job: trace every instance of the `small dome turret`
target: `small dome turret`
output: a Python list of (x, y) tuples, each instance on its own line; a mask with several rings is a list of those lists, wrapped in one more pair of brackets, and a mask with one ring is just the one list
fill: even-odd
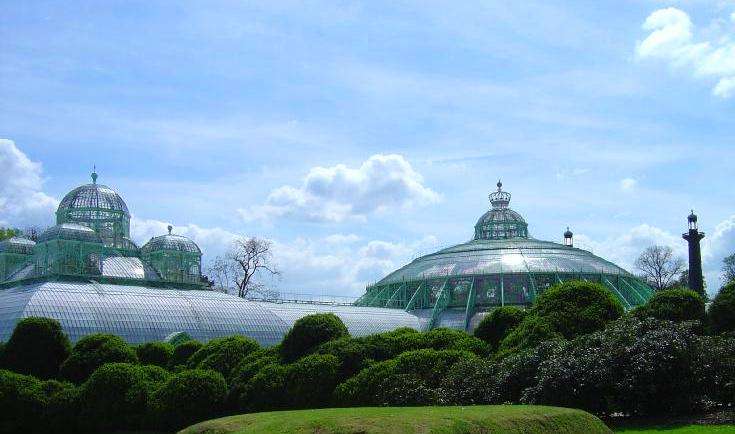
[(164, 281), (201, 284), (201, 251), (195, 242), (186, 237), (172, 233), (173, 227), (169, 225), (167, 234), (151, 238), (141, 249), (141, 258), (154, 268)]
[(475, 226), (475, 234), (474, 239), (485, 239), (490, 240), (516, 238), (528, 238), (527, 224), (522, 216), (508, 207), (510, 202), (511, 197), (510, 193), (502, 190), (502, 182), (499, 180), (497, 184), (497, 190), (488, 196), (491, 203), (491, 209), (481, 216)]
[(151, 238), (141, 249), (141, 253), (150, 253), (156, 251), (175, 251), (201, 254), (201, 251), (197, 244), (189, 238), (171, 233), (171, 226), (169, 226), (169, 233), (167, 234)]

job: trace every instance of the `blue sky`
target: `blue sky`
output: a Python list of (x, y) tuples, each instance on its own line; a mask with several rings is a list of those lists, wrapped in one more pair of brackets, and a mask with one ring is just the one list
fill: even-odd
[(735, 218), (732, 164), (735, 159), (735, 1), (689, 1), (531, 2), (221, 2), (74, 2), (9, 1), (0, 6), (0, 168), (10, 175), (0, 185), (0, 223), (50, 222), (55, 204), (70, 188), (87, 181), (91, 166), (96, 163), (102, 181), (120, 191), (134, 215), (133, 232), (139, 242), (164, 230), (168, 221), (201, 244), (209, 258), (222, 251), (234, 234), (255, 235), (273, 240), (283, 276), (277, 284), (285, 291), (356, 295), (368, 283), (423, 252), (469, 239), (475, 220), (488, 208), (487, 195), (500, 177), (513, 196), (512, 207), (523, 214), (536, 238), (559, 240), (567, 224), (577, 233), (577, 244), (628, 267), (647, 244), (667, 244), (683, 255), (686, 247), (680, 237), (690, 207), (697, 210), (706, 237), (705, 266), (710, 287), (717, 287), (720, 258), (735, 250)]

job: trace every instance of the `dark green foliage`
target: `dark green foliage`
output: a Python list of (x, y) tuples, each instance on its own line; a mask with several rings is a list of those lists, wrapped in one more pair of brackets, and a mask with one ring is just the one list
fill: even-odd
[(634, 315), (641, 316), (647, 316), (661, 320), (680, 321), (703, 321), (705, 316), (705, 303), (701, 296), (695, 292), (687, 289), (679, 288), (657, 291), (653, 296), (646, 304), (635, 311)]
[(215, 339), (211, 340), (189, 358), (187, 365), (190, 369), (209, 369), (217, 371), (225, 377), (228, 377), (233, 369), (247, 356), (260, 348), (258, 343), (251, 338), (237, 335), (228, 337)]
[[(406, 403), (426, 405), (437, 402), (439, 385), (453, 365), (463, 359), (479, 360), (476, 355), (465, 351), (422, 349), (403, 353), (394, 359), (374, 364), (366, 368), (356, 375), (338, 386), (335, 392), (337, 401), (343, 404), (352, 405), (402, 405)], [(414, 386), (420, 387), (414, 395), (403, 386), (408, 382)], [(430, 400), (418, 402), (419, 398)], [(433, 391), (423, 390), (428, 388)]]
[(328, 341), (341, 338), (349, 335), (347, 328), (337, 316), (331, 313), (316, 314), (308, 315), (296, 321), (294, 325), (284, 338), (280, 346), (281, 355), (285, 361), (291, 362), (313, 351), (318, 346)]
[(81, 403), (82, 405), (81, 396), (82, 387), (75, 386), (70, 383), (63, 383), (63, 387), (56, 390), (49, 397), (44, 417), (45, 426), (49, 428), (47, 432), (75, 434), (83, 431), (79, 425), (80, 421)]
[(182, 343), (174, 347), (172, 355), (169, 361), (169, 368), (173, 369), (174, 367), (182, 365), (186, 365), (190, 357), (200, 349), (204, 346), (202, 343), (194, 340), (190, 340)]
[(513, 306), (505, 306), (494, 309), (486, 316), (483, 319), (474, 331), (474, 336), (488, 343), (492, 349), (497, 349), (499, 344), (513, 329), (519, 325), (526, 315), (526, 311), (520, 308)]
[(43, 428), (42, 420), (47, 402), (47, 398), (44, 392), (42, 382), (34, 377), (19, 374), (5, 370), (0, 370), (0, 433), (42, 432)]
[(555, 330), (553, 326), (547, 319), (532, 314), (529, 315), (502, 340), (498, 348), (497, 358), (501, 358), (513, 353), (533, 348), (546, 341), (563, 339), (563, 336)]
[(453, 365), (443, 380), (440, 389), (442, 403), (453, 405), (471, 405), (495, 403), (501, 402), (496, 393), (496, 363), (486, 359), (477, 360), (468, 358), (460, 361)]
[(288, 366), (286, 382), (286, 394), (290, 399), (290, 408), (317, 408), (326, 407), (331, 404), (333, 392), (340, 380), (339, 370), (340, 366), (339, 360), (334, 355), (312, 354), (302, 358)]
[(704, 397), (704, 389), (701, 376), (697, 374), (701, 361), (700, 356), (702, 348), (700, 339), (689, 324), (630, 317), (614, 323), (604, 331), (575, 339), (541, 363), (537, 373), (538, 385), (528, 390), (525, 402), (577, 407), (601, 413), (621, 412), (626, 414), (643, 415), (685, 414), (696, 410)]
[(242, 410), (252, 412), (259, 411), (283, 409), (288, 407), (289, 397), (285, 396), (285, 388), (287, 383), (288, 371), (288, 367), (277, 363), (272, 363), (261, 367), (248, 383), (242, 392), (239, 397), (239, 405)]
[(732, 282), (722, 287), (719, 292), (710, 305), (707, 314), (707, 323), (713, 333), (735, 332), (735, 282)]
[(196, 369), (198, 370), (185, 370), (170, 377), (155, 393), (152, 400), (152, 411), (160, 428), (171, 430), (179, 429), (197, 422), (220, 416), (223, 412), (227, 393), (227, 388), (224, 377), (216, 371)]
[(81, 396), (83, 404), (80, 419), (85, 427), (93, 431), (109, 431), (125, 429), (131, 430), (145, 428), (148, 404), (153, 393), (166, 379), (167, 375), (165, 371), (155, 366), (142, 366), (126, 363), (113, 363), (103, 365), (94, 372), (84, 384)]
[(486, 343), (480, 339), (472, 336), (463, 331), (454, 329), (444, 328), (436, 328), (421, 335), (425, 341), (423, 348), (429, 348), (437, 350), (448, 350), (467, 351), (479, 355), (486, 355), (488, 351), (488, 347)]
[(621, 317), (624, 311), (622, 305), (609, 290), (600, 284), (586, 281), (567, 281), (551, 287), (539, 296), (531, 310), (532, 314), (542, 318), (550, 324), (553, 330), (559, 333), (567, 339), (601, 330), (609, 322)]
[(700, 383), (704, 386), (704, 392), (710, 400), (726, 405), (735, 405), (735, 337), (715, 336), (701, 337), (701, 351), (699, 359), (695, 366), (695, 376), (701, 379)]
[(519, 403), (526, 389), (536, 384), (536, 378), (540, 364), (564, 347), (566, 341), (560, 340), (550, 340), (542, 343), (534, 348), (509, 355), (498, 362), (495, 370), (496, 374), (494, 381), (494, 395), (498, 397), (499, 402)]
[(137, 362), (137, 357), (133, 348), (120, 338), (116, 336), (108, 334), (91, 334), (80, 339), (73, 348), (70, 357), (61, 365), (60, 372), (60, 376), (65, 379), (76, 383), (80, 383), (85, 380), (99, 367), (106, 363), (133, 363)]
[(5, 345), (0, 358), (2, 367), (18, 373), (31, 375), (42, 379), (55, 378), (58, 374), (60, 365), (68, 357), (71, 350), (71, 345), (69, 339), (64, 333), (58, 321), (49, 318), (33, 317), (27, 317), (18, 322), (9, 340)]
[(173, 353), (173, 345), (163, 342), (150, 342), (139, 345), (136, 349), (136, 353), (140, 364), (153, 365), (163, 367), (167, 367)]

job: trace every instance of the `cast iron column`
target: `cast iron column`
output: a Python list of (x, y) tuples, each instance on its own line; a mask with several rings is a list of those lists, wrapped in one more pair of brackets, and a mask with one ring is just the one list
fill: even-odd
[(702, 272), (702, 264), (701, 257), (700, 240), (704, 238), (705, 234), (698, 231), (697, 224), (697, 218), (692, 209), (692, 213), (688, 216), (689, 231), (681, 236), (688, 242), (689, 259), (688, 282), (690, 289), (700, 294), (704, 293), (704, 288)]

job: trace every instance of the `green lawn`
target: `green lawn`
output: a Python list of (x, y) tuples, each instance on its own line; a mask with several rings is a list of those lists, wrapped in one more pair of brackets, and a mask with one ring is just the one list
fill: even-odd
[(341, 408), (257, 413), (234, 416), (211, 420), (191, 426), (180, 433), (189, 434), (266, 433), (372, 434), (393, 433), (526, 433), (592, 433), (612, 433), (597, 417), (580, 410), (539, 406), (468, 406), (464, 407), (387, 407)]
[(735, 425), (688, 425), (684, 426), (660, 426), (633, 428), (622, 428), (614, 430), (616, 433), (635, 434), (641, 433), (650, 434), (656, 433), (675, 434), (726, 434), (735, 433)]

